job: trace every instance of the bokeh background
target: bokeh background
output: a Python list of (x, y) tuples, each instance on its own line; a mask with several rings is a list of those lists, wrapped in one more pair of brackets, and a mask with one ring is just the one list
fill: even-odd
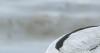
[(88, 26), (100, 25), (100, 0), (0, 0), (0, 53), (45, 53), (46, 50), (52, 41), (53, 41), (57, 38), (74, 30), (80, 28)]

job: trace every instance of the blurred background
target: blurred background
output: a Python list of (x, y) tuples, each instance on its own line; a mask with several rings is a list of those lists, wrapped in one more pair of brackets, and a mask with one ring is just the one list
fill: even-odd
[(52, 41), (53, 41), (57, 38), (74, 30), (80, 28), (88, 26), (100, 25), (100, 0), (0, 0), (0, 53), (45, 53), (46, 50)]

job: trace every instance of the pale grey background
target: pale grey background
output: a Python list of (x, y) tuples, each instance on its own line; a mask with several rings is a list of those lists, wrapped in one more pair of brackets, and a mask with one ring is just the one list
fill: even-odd
[(74, 30), (83, 27), (95, 25), (99, 25), (100, 23), (100, 1), (98, 0), (0, 0), (0, 35), (0, 53), (44, 53), (51, 42), (57, 38)]

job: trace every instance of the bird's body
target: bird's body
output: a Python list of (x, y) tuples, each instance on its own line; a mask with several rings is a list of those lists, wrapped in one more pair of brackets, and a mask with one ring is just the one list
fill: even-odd
[(47, 50), (46, 53), (100, 53), (99, 49), (100, 50), (99, 44), (100, 46), (100, 26), (96, 27), (88, 27), (79, 29), (72, 32), (57, 39), (52, 43), (51, 44)]

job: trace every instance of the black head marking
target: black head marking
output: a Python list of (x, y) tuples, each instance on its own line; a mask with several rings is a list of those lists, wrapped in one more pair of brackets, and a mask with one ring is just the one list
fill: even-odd
[(60, 49), (58, 48), (61, 48), (63, 44), (63, 43), (71, 34), (81, 30), (93, 27), (98, 27), (96, 26), (91, 26), (87, 27), (81, 28), (71, 32), (71, 33), (68, 34), (61, 38), (56, 44), (55, 48), (58, 50)]

